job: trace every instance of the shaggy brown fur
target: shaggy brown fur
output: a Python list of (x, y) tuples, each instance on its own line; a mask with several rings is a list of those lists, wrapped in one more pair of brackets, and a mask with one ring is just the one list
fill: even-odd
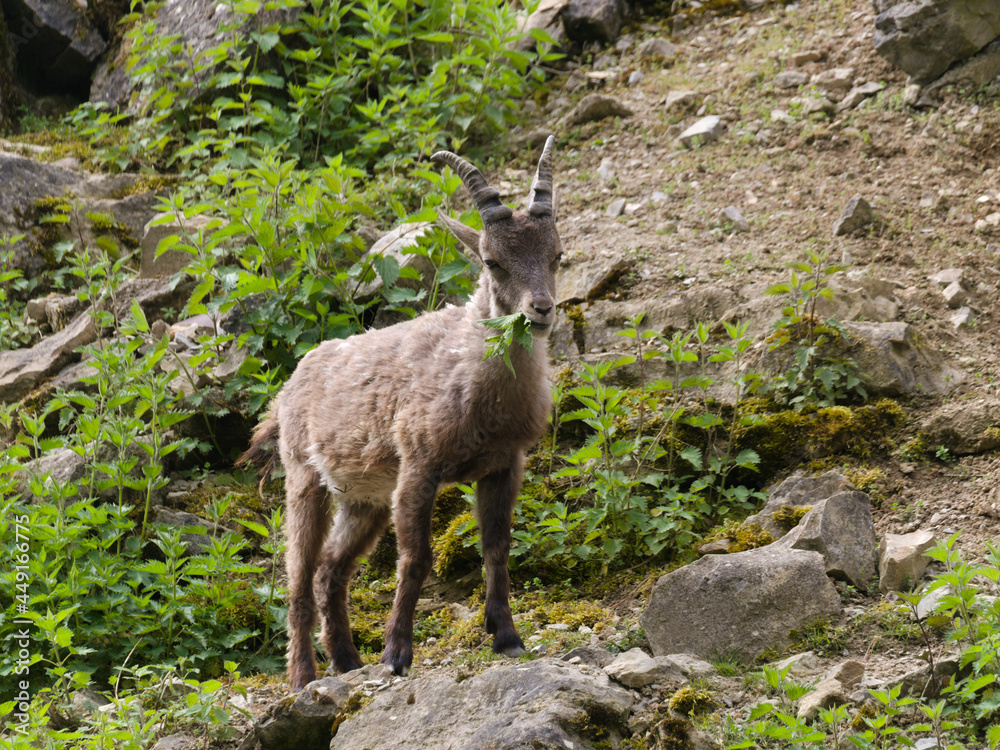
[[(544, 432), (551, 407), (546, 342), (554, 320), (555, 274), (561, 249), (551, 201), (551, 137), (542, 154), (526, 213), (511, 214), (475, 168), (452, 154), (434, 155), (458, 171), (485, 221), (482, 234), (442, 214), (442, 220), (487, 266), (467, 307), (443, 309), (394, 326), (323, 344), (305, 356), (271, 408), (269, 418), (255, 430), (252, 446), (242, 459), (268, 470), (274, 460), (264, 445), (275, 438), (286, 473), (287, 511), (287, 566), (290, 590), (288, 671), (292, 688), (300, 689), (316, 677), (311, 633), (319, 613), (323, 624), (321, 640), (336, 669), (343, 672), (362, 666), (352, 639), (347, 609), (349, 581), (357, 569), (357, 558), (370, 552), (389, 523), (394, 522), (399, 547), (398, 584), (393, 611), (386, 625), (383, 660), (395, 673), (405, 674), (412, 662), (413, 613), (420, 590), (431, 567), (431, 517), (435, 497), (442, 484), (477, 481), (476, 500), (486, 573), (486, 626), (497, 653), (524, 653), (510, 613), (508, 563), (512, 512), (522, 481), (524, 454)], [(531, 321), (536, 343), (530, 355), (516, 343), (511, 352), (514, 374), (496, 357), (484, 361), (485, 338), (494, 333), (479, 321), (523, 311)]]

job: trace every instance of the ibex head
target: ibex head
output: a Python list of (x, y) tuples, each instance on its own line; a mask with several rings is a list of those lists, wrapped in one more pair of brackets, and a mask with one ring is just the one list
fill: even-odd
[(479, 283), (489, 296), (491, 318), (523, 312), (531, 322), (535, 337), (548, 336), (555, 319), (555, 275), (563, 249), (555, 225), (556, 206), (553, 193), (552, 154), (555, 138), (549, 135), (540, 158), (525, 211), (514, 212), (500, 201), (498, 191), (489, 185), (478, 169), (454, 153), (444, 151), (433, 154), (432, 161), (449, 165), (459, 176), (472, 197), (483, 221), (484, 228), (481, 233), (439, 211), (440, 219), (460, 241), (477, 255), (485, 268)]

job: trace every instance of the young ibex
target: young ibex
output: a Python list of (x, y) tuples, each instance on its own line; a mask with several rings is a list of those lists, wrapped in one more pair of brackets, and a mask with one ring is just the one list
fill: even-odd
[[(476, 291), (467, 306), (436, 311), (390, 327), (323, 344), (305, 356), (271, 408), (269, 417), (256, 428), (251, 446), (241, 460), (269, 470), (276, 464), (274, 442), (286, 471), (289, 681), (296, 691), (316, 678), (312, 635), (318, 608), (323, 623), (321, 640), (335, 668), (343, 673), (363, 665), (351, 637), (347, 606), (349, 581), (357, 568), (357, 557), (368, 554), (392, 519), (398, 540), (398, 584), (393, 610), (385, 626), (385, 646), (381, 661), (397, 674), (405, 674), (412, 663), (413, 613), (422, 585), (432, 566), (431, 519), (435, 496), (442, 484), (477, 481), (476, 503), (486, 575), (485, 623), (495, 652), (515, 656), (524, 652), (509, 606), (508, 562), (512, 513), (522, 480), (525, 451), (544, 433), (551, 404), (545, 341), (555, 320), (555, 274), (561, 254), (553, 201), (552, 156), (554, 138), (549, 136), (541, 154), (526, 211), (513, 213), (475, 167), (452, 152), (438, 152), (430, 158), (455, 170), (473, 198), (485, 226), (481, 233), (441, 213), (441, 220), (485, 265)], [(479, 321), (517, 313), (525, 313), (537, 342), (530, 353), (515, 343), (510, 353), (513, 373), (499, 356), (484, 360), (485, 338), (496, 333)]]

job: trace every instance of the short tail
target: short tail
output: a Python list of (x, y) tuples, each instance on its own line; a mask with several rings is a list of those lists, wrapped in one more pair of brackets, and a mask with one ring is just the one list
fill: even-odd
[(273, 413), (267, 417), (254, 428), (250, 447), (240, 457), (236, 462), (236, 466), (253, 466), (262, 475), (262, 485), (277, 467), (279, 463), (278, 443), (279, 431), (279, 424)]

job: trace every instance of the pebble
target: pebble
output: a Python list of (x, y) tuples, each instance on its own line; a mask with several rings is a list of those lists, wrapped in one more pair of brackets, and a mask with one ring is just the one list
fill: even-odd
[(809, 82), (810, 78), (809, 74), (803, 71), (797, 71), (790, 70), (779, 73), (773, 80), (775, 87), (785, 89), (796, 88)]

